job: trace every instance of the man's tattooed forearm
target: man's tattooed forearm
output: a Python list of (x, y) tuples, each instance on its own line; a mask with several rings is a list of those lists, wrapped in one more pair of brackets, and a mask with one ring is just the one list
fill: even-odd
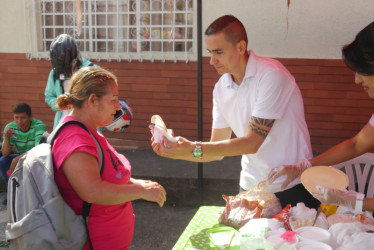
[(264, 138), (268, 135), (270, 130), (273, 125), (275, 120), (273, 119), (265, 119), (251, 116), (251, 121), (249, 125), (252, 131), (260, 136)]

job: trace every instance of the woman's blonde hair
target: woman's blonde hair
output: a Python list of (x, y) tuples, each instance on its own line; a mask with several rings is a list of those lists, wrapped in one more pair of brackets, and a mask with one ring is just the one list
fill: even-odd
[(56, 103), (57, 107), (61, 110), (65, 110), (71, 106), (80, 108), (83, 104), (89, 97), (94, 92), (98, 98), (100, 98), (108, 93), (109, 88), (108, 87), (111, 82), (117, 83), (117, 78), (110, 72), (104, 69), (90, 66), (91, 67), (84, 67), (80, 69), (75, 73), (73, 75), (70, 81), (68, 92), (61, 95), (57, 98)]

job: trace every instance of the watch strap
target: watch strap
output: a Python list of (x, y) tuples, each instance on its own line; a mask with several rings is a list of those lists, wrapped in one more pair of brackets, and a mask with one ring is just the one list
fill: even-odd
[(201, 141), (197, 141), (194, 149), (192, 154), (194, 158), (198, 158), (202, 159), (203, 155), (203, 150), (202, 143)]
[(364, 212), (363, 211), (363, 204), (364, 196), (366, 195), (362, 194), (358, 194), (356, 198), (355, 207), (355, 212), (356, 214)]

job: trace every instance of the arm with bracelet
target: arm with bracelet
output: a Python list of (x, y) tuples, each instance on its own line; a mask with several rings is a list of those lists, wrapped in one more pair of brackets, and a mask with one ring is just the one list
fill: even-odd
[[(365, 27), (358, 33), (353, 41), (342, 48), (343, 60), (347, 67), (351, 69), (354, 73), (354, 83), (362, 87), (369, 97), (374, 99), (374, 21)], [(367, 152), (371, 152), (374, 147), (374, 114), (368, 123), (353, 137), (333, 147), (315, 158), (309, 160), (310, 166), (331, 166), (354, 158)], [(359, 213), (363, 210), (370, 211), (374, 211), (374, 203), (373, 198), (364, 198), (364, 195), (353, 191), (334, 189), (323, 187), (319, 187), (319, 194), (312, 194), (323, 203), (328, 204), (333, 204), (345, 206)], [(289, 183), (289, 179), (301, 174), (306, 168), (299, 163), (297, 165), (287, 166), (281, 166), (276, 168), (271, 171), (266, 182), (271, 183), (280, 176), (285, 175), (287, 176), (285, 184)]]
[(337, 205), (338, 206), (343, 206), (348, 208), (357, 214), (361, 214), (364, 210), (374, 212), (374, 198), (365, 198), (364, 194), (353, 191), (340, 189), (329, 188), (322, 186), (317, 186), (319, 193), (312, 193), (313, 196), (320, 201), (325, 204)]

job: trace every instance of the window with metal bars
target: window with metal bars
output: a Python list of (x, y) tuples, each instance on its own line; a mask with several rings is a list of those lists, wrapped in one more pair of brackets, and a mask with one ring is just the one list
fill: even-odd
[(188, 60), (193, 52), (193, 38), (194, 32), (193, 19), (193, 0), (109, 0), (105, 1), (89, 0), (26, 0), (25, 19), (34, 17), (35, 19), (29, 22), (30, 26), (28, 37), (33, 37), (34, 44), (31, 48), (30, 57), (46, 57), (51, 43), (56, 36), (63, 33), (71, 35), (77, 43), (81, 52), (89, 58), (108, 59), (126, 60), (137, 59), (161, 59)]

